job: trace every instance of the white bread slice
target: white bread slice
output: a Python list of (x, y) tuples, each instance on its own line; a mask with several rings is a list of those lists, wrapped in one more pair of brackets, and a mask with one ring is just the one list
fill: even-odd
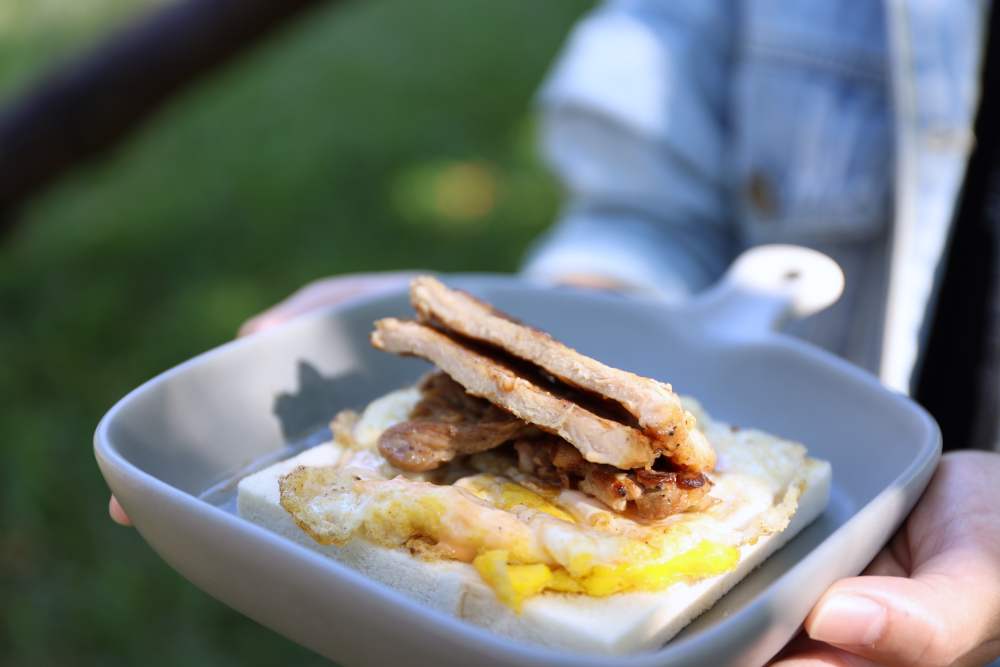
[(238, 509), (240, 516), (343, 563), (430, 606), (513, 638), (587, 653), (618, 654), (658, 648), (709, 607), (763, 561), (822, 513), (830, 496), (831, 470), (828, 462), (806, 459), (806, 484), (799, 499), (797, 511), (784, 531), (761, 538), (754, 544), (742, 547), (740, 564), (730, 572), (690, 584), (678, 583), (663, 591), (652, 593), (625, 593), (602, 598), (548, 593), (527, 600), (520, 615), (501, 603), (470, 565), (457, 562), (426, 562), (413, 557), (407, 551), (384, 548), (356, 538), (343, 547), (319, 545), (298, 527), (279, 503), (278, 479), (299, 465), (314, 466), (335, 464), (343, 451), (339, 445), (328, 442), (242, 479), (238, 487)]

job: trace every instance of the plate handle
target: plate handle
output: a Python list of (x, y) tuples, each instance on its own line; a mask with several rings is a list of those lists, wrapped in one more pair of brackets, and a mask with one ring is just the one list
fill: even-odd
[(713, 334), (729, 339), (749, 339), (768, 335), (789, 318), (802, 318), (820, 311), (835, 303), (844, 291), (844, 276), (840, 266), (831, 258), (820, 252), (799, 246), (774, 244), (755, 247), (741, 254), (718, 283), (690, 302), (691, 313)]

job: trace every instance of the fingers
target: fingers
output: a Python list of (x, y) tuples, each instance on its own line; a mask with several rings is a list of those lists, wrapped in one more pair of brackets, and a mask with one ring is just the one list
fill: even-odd
[(312, 283), (295, 292), (288, 298), (244, 323), (237, 333), (241, 337), (262, 331), (309, 312), (357, 298), (391, 290), (406, 284), (414, 274), (409, 272), (388, 272), (342, 276), (320, 280)]
[(618, 279), (597, 274), (575, 273), (569, 273), (558, 277), (555, 282), (562, 285), (587, 289), (593, 289), (614, 292), (628, 291), (629, 286)]
[(882, 664), (917, 666), (983, 664), (1000, 655), (1000, 512), (997, 505), (995, 480), (1000, 473), (1000, 455), (978, 453), (946, 454), (927, 490), (900, 532), (872, 563), (863, 576), (840, 581), (828, 590), (806, 620), (805, 628), (810, 637)]
[(887, 547), (881, 550), (863, 572), (863, 576), (883, 576), (906, 577), (911, 573), (901, 557), (899, 543), (906, 540), (904, 533), (898, 532)]
[(801, 635), (794, 640), (770, 663), (770, 667), (873, 667), (877, 664), (867, 659), (810, 639), (806, 635)]
[(121, 525), (127, 527), (132, 526), (131, 521), (115, 497), (112, 495), (109, 502), (109, 514), (112, 520)]
[(771, 667), (876, 667), (878, 664), (865, 659), (839, 650), (832, 647), (826, 646), (813, 652), (790, 656), (779, 661), (771, 663)]
[(830, 588), (806, 619), (805, 627), (810, 637), (881, 664), (893, 665), (932, 666), (958, 664), (979, 664), (988, 660), (990, 633), (1000, 611), (989, 586), (978, 587), (977, 576), (969, 579), (934, 575), (916, 579), (897, 577), (868, 576), (842, 580)]

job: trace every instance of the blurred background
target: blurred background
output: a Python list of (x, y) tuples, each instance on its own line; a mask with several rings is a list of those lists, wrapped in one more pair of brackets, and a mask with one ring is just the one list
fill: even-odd
[[(127, 391), (165, 369), (230, 339), (243, 321), (314, 278), (345, 272), (417, 267), (445, 271), (513, 271), (528, 243), (552, 220), (560, 193), (535, 156), (532, 96), (572, 22), (592, 4), (583, 0), (422, 0), (371, 0), (351, 3), (318, 3), (189, 87), (174, 92), (152, 115), (95, 159), (72, 167), (14, 208), (0, 212), (0, 396), (4, 402), (0, 430), (6, 457), (0, 473), (0, 664), (211, 665), (322, 664), (321, 660), (205, 596), (160, 561), (134, 531), (115, 526), (107, 517), (107, 490), (92, 456), (92, 434), (101, 415)], [(0, 0), (0, 109), (11, 109), (51, 79), (117, 39), (133, 24), (170, 9), (171, 0)], [(9, 161), (0, 181), (17, 180)]]

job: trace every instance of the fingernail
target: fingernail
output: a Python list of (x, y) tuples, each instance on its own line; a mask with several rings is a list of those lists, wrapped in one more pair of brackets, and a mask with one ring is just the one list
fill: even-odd
[(810, 637), (815, 640), (833, 644), (855, 646), (872, 646), (881, 635), (886, 621), (886, 611), (884, 607), (868, 597), (854, 595), (841, 594), (832, 597), (823, 602), (807, 629)]

